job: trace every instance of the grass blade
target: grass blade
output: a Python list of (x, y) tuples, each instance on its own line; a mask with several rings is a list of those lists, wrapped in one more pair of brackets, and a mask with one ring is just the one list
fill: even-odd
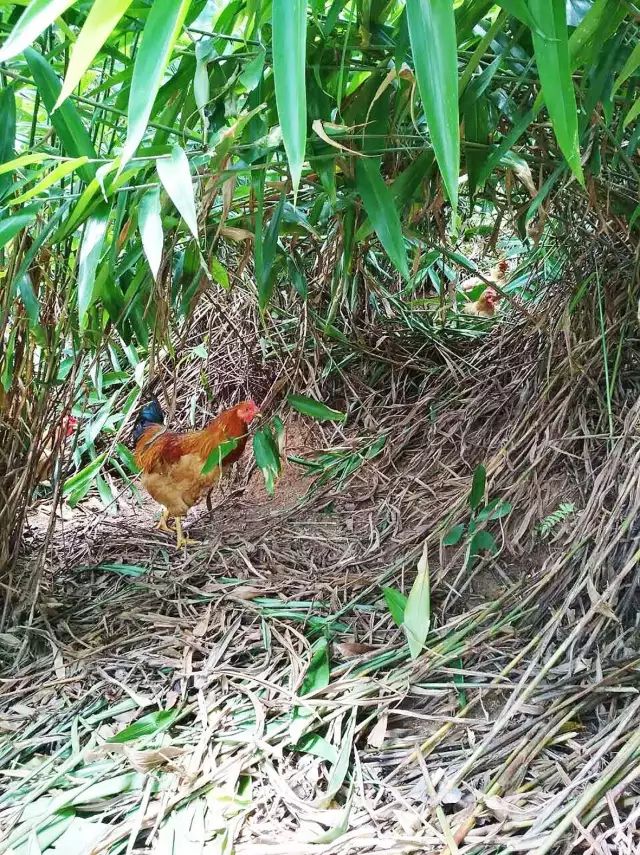
[(456, 31), (453, 0), (407, 0), (407, 20), (417, 82), (424, 109), (433, 147), (450, 203), (455, 211), (457, 207), (460, 152), (460, 141), (458, 107), (458, 81)]
[(380, 173), (380, 159), (368, 159), (358, 160), (356, 168), (356, 180), (358, 192), (362, 198), (366, 212), (382, 245), (393, 264), (405, 279), (409, 279), (409, 271), (405, 246), (400, 218), (390, 190), (385, 183)]
[(305, 75), (306, 67), (306, 22), (307, 0), (273, 0), (272, 13), (272, 33), (273, 66), (277, 111), (292, 179), (295, 200), (298, 191), (306, 147), (307, 116)]
[(577, 108), (572, 79), (566, 18), (566, 6), (564, 0), (530, 0), (529, 6), (538, 26), (532, 32), (534, 51), (544, 99), (559, 146), (574, 174), (580, 183), (584, 184), (579, 148)]
[(133, 0), (95, 0), (87, 17), (77, 40), (72, 47), (70, 60), (61, 91), (55, 104), (54, 111), (68, 97), (79, 83), (103, 45)]
[(134, 154), (145, 133), (154, 103), (174, 46), (189, 8), (191, 0), (180, 0), (180, 2), (170, 2), (166, 0), (155, 0), (147, 18), (142, 37), (135, 59), (128, 104), (128, 131), (121, 157), (121, 169)]

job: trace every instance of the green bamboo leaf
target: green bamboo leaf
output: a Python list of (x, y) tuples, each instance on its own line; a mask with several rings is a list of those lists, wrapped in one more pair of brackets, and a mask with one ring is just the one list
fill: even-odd
[(615, 93), (620, 86), (632, 75), (633, 75), (640, 64), (640, 39), (628, 58), (614, 83), (613, 92)]
[(93, 5), (87, 16), (77, 40), (72, 46), (70, 60), (61, 91), (55, 104), (54, 111), (68, 97), (79, 83), (99, 51), (133, 0), (94, 0)]
[(335, 410), (316, 400), (307, 396), (291, 394), (287, 398), (288, 404), (294, 409), (304, 415), (306, 415), (319, 421), (337, 421), (344, 422), (347, 417), (345, 413)]
[(25, 209), (19, 214), (13, 216), (9, 216), (0, 220), (0, 250), (23, 229), (30, 225), (35, 218), (37, 212), (37, 208)]
[(532, 36), (538, 72), (542, 86), (542, 93), (559, 146), (574, 174), (580, 183), (585, 184), (580, 157), (577, 108), (572, 78), (566, 17), (566, 7), (565, 0), (529, 0), (529, 8), (539, 28), (532, 31)]
[(169, 158), (159, 158), (156, 162), (158, 175), (170, 198), (196, 240), (198, 240), (198, 231), (194, 192), (188, 159), (183, 149), (179, 146), (175, 145)]
[(88, 310), (94, 297), (94, 288), (96, 276), (96, 271), (108, 225), (110, 210), (106, 206), (87, 221), (80, 248), (78, 274), (78, 307), (79, 323), (81, 330), (85, 327)]
[(22, 155), (9, 161), (0, 164), (0, 176), (14, 171), (24, 166), (42, 162), (51, 159), (50, 155), (42, 153), (34, 153), (32, 154)]
[[(73, 103), (66, 101), (54, 113), (54, 107), (57, 101), (61, 87), (59, 78), (47, 60), (35, 50), (28, 48), (23, 52), (36, 86), (56, 132), (67, 155), (74, 157), (86, 157), (94, 161), (97, 156), (90, 137)], [(88, 163), (80, 168), (79, 173), (85, 182), (90, 182), (95, 175), (96, 166), (92, 163)]]
[(356, 167), (356, 184), (358, 192), (363, 201), (366, 212), (382, 245), (393, 264), (405, 279), (409, 279), (409, 271), (400, 218), (390, 190), (385, 183), (380, 173), (380, 158), (367, 158), (358, 160)]
[(160, 710), (147, 714), (106, 741), (117, 744), (127, 742), (147, 736), (152, 736), (169, 728), (177, 718), (180, 713), (180, 709), (172, 709), (168, 710)]
[(79, 472), (64, 482), (63, 495), (68, 496), (82, 490), (92, 482), (102, 466), (106, 458), (106, 453), (102, 453)]
[(128, 127), (127, 136), (121, 156), (121, 169), (135, 153), (144, 135), (151, 115), (152, 109), (174, 46), (182, 28), (191, 0), (180, 0), (176, 2), (169, 0), (155, 0), (147, 18), (139, 47), (136, 54), (128, 102)]
[(272, 276), (277, 247), (279, 232), (286, 197), (283, 193), (261, 240), (256, 242), (256, 250), (260, 245), (260, 251), (256, 253), (256, 275), (258, 291), (259, 307), (261, 311), (265, 310), (270, 300), (272, 294), (274, 281)]
[(626, 127), (637, 118), (640, 114), (640, 97), (632, 107), (627, 114), (624, 119), (623, 126)]
[(232, 451), (236, 449), (239, 443), (238, 439), (232, 438), (222, 442), (211, 451), (202, 467), (201, 474), (205, 475), (212, 471), (217, 467), (221, 465), (223, 461)]
[(427, 554), (427, 544), (425, 543), (422, 556), (418, 564), (418, 572), (410, 592), (405, 609), (403, 626), (409, 647), (411, 658), (416, 659), (421, 652), (428, 634), (430, 622), (430, 581)]
[(383, 594), (391, 617), (398, 627), (401, 627), (404, 621), (405, 610), (408, 599), (406, 595), (396, 589), (389, 587), (383, 587)]
[(273, 65), (277, 111), (292, 179), (295, 200), (297, 194), (304, 161), (306, 142), (307, 116), (305, 75), (306, 69), (306, 52), (307, 4), (306, 0), (272, 0), (272, 43)]
[(88, 158), (85, 156), (62, 162), (38, 182), (29, 190), (10, 201), (12, 205), (20, 205), (36, 196), (63, 178), (88, 162)]
[(269, 427), (265, 426), (256, 432), (253, 439), (253, 450), (256, 463), (261, 470), (265, 481), (265, 486), (269, 495), (273, 495), (275, 487), (275, 479), (279, 475), (281, 467), (280, 458), (277, 446), (272, 433)]
[(417, 82), (433, 147), (450, 203), (455, 211), (457, 207), (460, 149), (456, 29), (453, 0), (407, 0), (407, 20)]
[(304, 678), (298, 694), (302, 696), (326, 687), (329, 683), (330, 671), (328, 644), (326, 638), (321, 638), (318, 642), (307, 671)]
[(474, 470), (471, 489), (469, 497), (469, 503), (472, 510), (476, 510), (481, 504), (484, 499), (486, 484), (486, 468), (480, 463)]
[[(7, 86), (0, 93), (0, 165), (8, 162), (14, 157), (16, 132), (16, 101), (14, 88)], [(7, 176), (0, 179), (0, 200), (12, 186), (11, 178)]]
[(145, 193), (141, 199), (138, 216), (138, 224), (144, 252), (150, 266), (154, 280), (156, 281), (161, 262), (163, 249), (163, 234), (160, 203), (160, 188), (152, 188)]
[(23, 13), (4, 44), (0, 49), (0, 63), (11, 59), (30, 46), (38, 36), (71, 6), (76, 0), (33, 0)]

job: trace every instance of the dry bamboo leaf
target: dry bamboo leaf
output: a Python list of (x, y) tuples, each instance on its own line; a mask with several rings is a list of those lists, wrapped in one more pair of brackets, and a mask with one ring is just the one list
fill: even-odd
[(381, 748), (384, 743), (386, 736), (388, 724), (388, 713), (383, 713), (370, 732), (367, 738), (367, 743), (374, 748)]

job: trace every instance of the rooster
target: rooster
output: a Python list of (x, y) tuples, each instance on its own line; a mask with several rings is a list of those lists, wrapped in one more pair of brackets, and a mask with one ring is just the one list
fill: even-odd
[[(167, 523), (170, 517), (175, 518), (176, 548), (193, 542), (183, 535), (182, 518), (211, 488), (222, 476), (223, 471), (242, 456), (248, 439), (248, 427), (255, 417), (260, 415), (258, 408), (252, 400), (245, 401), (217, 416), (203, 430), (181, 433), (169, 431), (164, 425), (164, 414), (158, 402), (154, 399), (143, 407), (134, 427), (132, 438), (135, 446), (135, 460), (142, 473), (142, 484), (154, 500), (164, 508), (157, 526), (161, 531), (174, 532)], [(224, 444), (227, 453), (221, 463), (205, 474), (201, 472), (211, 453)]]
[[(486, 278), (489, 282), (494, 284), (497, 288), (490, 283), (485, 289), (477, 300), (465, 303), (463, 307), (463, 313), (479, 317), (488, 318), (494, 317), (497, 303), (503, 298), (498, 289), (506, 287), (506, 278), (509, 268), (507, 260), (501, 260), (490, 272)], [(467, 292), (486, 284), (485, 280), (474, 276), (463, 281), (461, 286), (463, 291)]]

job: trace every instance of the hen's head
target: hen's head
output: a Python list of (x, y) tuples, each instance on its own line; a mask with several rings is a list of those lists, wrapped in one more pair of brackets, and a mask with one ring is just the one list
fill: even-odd
[(254, 401), (248, 400), (239, 404), (236, 409), (238, 417), (247, 425), (251, 423), (255, 417), (260, 415), (260, 411)]
[(484, 299), (487, 305), (494, 308), (501, 298), (501, 296), (493, 287), (489, 286), (484, 290), (483, 295)]
[(73, 435), (76, 431), (78, 424), (78, 419), (71, 415), (67, 415), (62, 422), (63, 433), (65, 438), (68, 438)]

